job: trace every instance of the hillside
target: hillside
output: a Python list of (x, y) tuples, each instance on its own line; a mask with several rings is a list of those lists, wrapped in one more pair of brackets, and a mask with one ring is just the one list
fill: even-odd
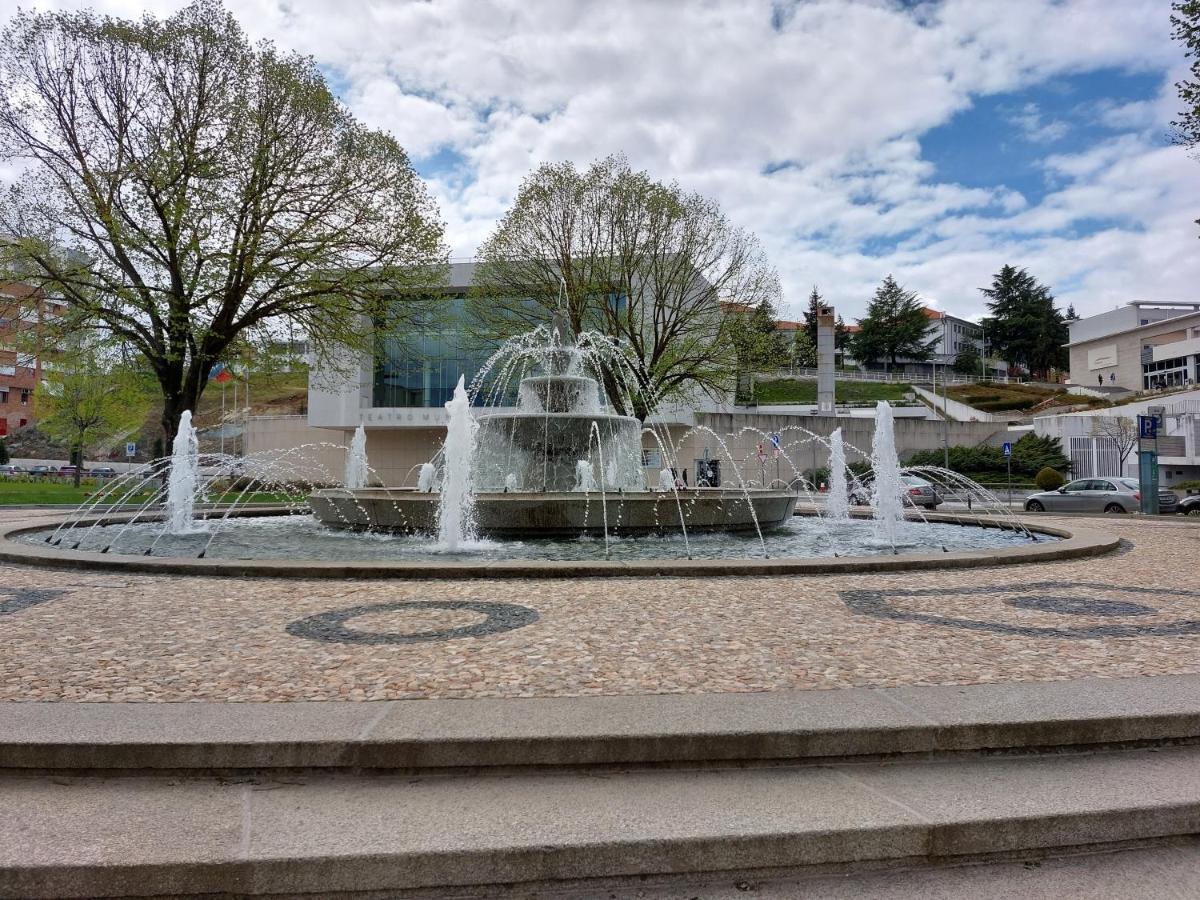
[[(249, 415), (300, 415), (307, 412), (307, 373), (303, 371), (282, 373), (251, 373)], [(138, 460), (149, 460), (155, 456), (155, 443), (161, 436), (161, 401), (156, 399), (151, 405), (141, 429), (135, 434), (116, 440), (106, 453), (102, 451), (89, 455), (89, 460), (114, 459), (124, 460), (124, 440), (134, 440), (138, 446)], [(69, 455), (68, 448), (50, 439), (33, 426), (16, 430), (6, 438), (6, 443), (10, 456), (37, 459), (66, 460)], [(197, 428), (201, 430), (216, 428), (222, 421), (221, 385), (211, 382), (202, 396), (194, 417)], [(225, 386), (225, 423), (236, 423), (248, 413), (244, 401), (245, 382), (239, 380), (235, 409), (233, 382)], [(205, 451), (217, 449), (215, 442), (205, 441), (202, 447)]]

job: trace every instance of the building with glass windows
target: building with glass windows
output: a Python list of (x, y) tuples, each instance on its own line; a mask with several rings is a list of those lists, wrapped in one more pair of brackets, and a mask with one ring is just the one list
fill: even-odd
[(1200, 302), (1149, 302), (1135, 301), (1111, 311), (1071, 322), (1069, 343), (1071, 383), (1086, 387), (1118, 388), (1136, 392), (1200, 384)]

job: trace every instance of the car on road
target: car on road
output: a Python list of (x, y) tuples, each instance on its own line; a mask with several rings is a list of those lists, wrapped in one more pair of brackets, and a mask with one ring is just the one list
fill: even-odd
[(57, 473), (57, 468), (45, 465), (35, 465), (29, 470), (29, 474), (34, 477), (43, 477), (52, 476)]
[(1185, 497), (1177, 504), (1176, 511), (1181, 514), (1194, 517), (1200, 517), (1200, 494)]
[(57, 475), (63, 478), (73, 478), (76, 474), (78, 470), (81, 475), (89, 474), (84, 470), (80, 470), (76, 465), (65, 465), (57, 469)]
[(0, 476), (5, 478), (16, 477), (26, 474), (26, 470), (21, 465), (4, 465), (0, 467)]
[[(1056, 490), (1036, 493), (1026, 499), (1024, 509), (1029, 512), (1109, 513), (1114, 514), (1135, 512), (1141, 509), (1141, 497), (1138, 482), (1132, 479), (1113, 477), (1077, 479)], [(1174, 513), (1178, 500), (1174, 492), (1162, 488), (1159, 493), (1160, 512)]]
[(113, 467), (101, 466), (89, 470), (88, 475), (99, 478), (108, 478), (117, 477), (117, 472)]
[[(932, 512), (943, 502), (943, 498), (938, 494), (934, 486), (928, 481), (913, 475), (902, 475), (901, 480), (904, 490), (904, 500), (906, 505), (922, 507)], [(853, 504), (861, 506), (869, 505), (872, 479), (868, 478), (860, 484), (853, 485), (850, 489), (850, 499)]]

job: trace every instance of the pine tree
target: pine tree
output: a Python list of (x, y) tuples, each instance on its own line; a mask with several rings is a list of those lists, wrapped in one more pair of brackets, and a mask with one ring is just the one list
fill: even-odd
[(818, 287), (814, 285), (808, 299), (808, 304), (803, 313), (803, 326), (815, 348), (817, 343), (818, 333), (818, 317), (828, 312), (829, 308), (818, 291)]
[(896, 365), (901, 357), (915, 361), (925, 361), (932, 358), (937, 341), (929, 336), (929, 320), (915, 291), (907, 291), (889, 274), (875, 293), (868, 306), (866, 316), (858, 321), (861, 329), (850, 341), (853, 356), (864, 364), (885, 359)]
[(1048, 287), (1039, 283), (1027, 270), (1005, 265), (994, 277), (991, 287), (979, 289), (988, 299), (987, 305), (992, 315), (984, 321), (990, 346), (996, 354), (1013, 364), (1027, 368), (1032, 373), (1048, 374), (1052, 368), (1066, 368), (1068, 357), (1065, 345), (1069, 339), (1069, 331)]

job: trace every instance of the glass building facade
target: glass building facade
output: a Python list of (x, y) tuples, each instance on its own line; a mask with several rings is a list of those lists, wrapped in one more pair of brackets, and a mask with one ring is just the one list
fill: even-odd
[(381, 334), (377, 342), (372, 398), (372, 407), (438, 407), (449, 401), (460, 376), (464, 376), (468, 385), (496, 348), (496, 344), (488, 344), (468, 332), (466, 298), (450, 297), (439, 309), (436, 322), (406, 334)]

